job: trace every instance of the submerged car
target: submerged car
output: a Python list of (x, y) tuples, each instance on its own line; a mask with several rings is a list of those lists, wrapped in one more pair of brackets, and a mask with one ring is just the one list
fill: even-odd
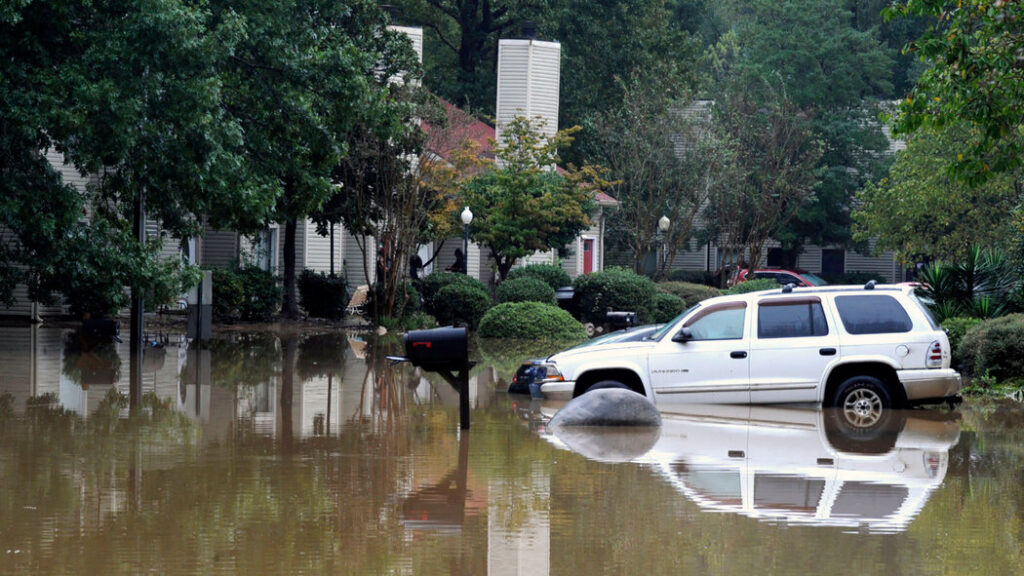
[[(540, 398), (539, 387), (546, 376), (546, 358), (527, 360), (518, 368), (508, 389), (508, 393), (531, 394), (530, 385), (534, 385), (534, 396)], [(571, 349), (577, 349), (620, 342), (627, 342), (640, 341), (654, 333), (661, 328), (664, 324), (651, 324), (616, 331), (593, 338), (575, 346)]]
[(919, 403), (958, 402), (961, 376), (951, 368), (949, 339), (908, 286), (883, 286), (870, 282), (864, 286), (787, 287), (739, 295), (722, 296), (702, 301), (642, 340), (598, 343), (557, 353), (535, 368), (544, 373), (540, 389), (544, 399), (573, 398), (594, 387), (626, 387), (659, 403), (668, 402), (741, 404), (804, 403), (841, 407), (871, 420), (883, 409)]

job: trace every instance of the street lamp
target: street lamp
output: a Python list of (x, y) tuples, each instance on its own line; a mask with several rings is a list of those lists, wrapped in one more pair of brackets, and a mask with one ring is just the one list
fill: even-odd
[(662, 240), (662, 269), (663, 273), (667, 271), (667, 233), (670, 227), (671, 221), (665, 214), (658, 221), (658, 225), (659, 235)]
[(464, 225), (464, 231), (463, 272), (468, 274), (468, 241), (469, 227), (473, 219), (473, 213), (467, 205), (461, 213), (461, 219)]

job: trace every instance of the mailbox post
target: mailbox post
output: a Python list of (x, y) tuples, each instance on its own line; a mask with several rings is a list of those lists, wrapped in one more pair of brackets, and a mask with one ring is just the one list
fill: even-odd
[(435, 329), (411, 331), (404, 336), (405, 357), (388, 357), (395, 362), (407, 361), (420, 368), (438, 373), (459, 393), (460, 428), (467, 431), (470, 426), (468, 377), (472, 364), (468, 359), (468, 332), (466, 328), (444, 327)]

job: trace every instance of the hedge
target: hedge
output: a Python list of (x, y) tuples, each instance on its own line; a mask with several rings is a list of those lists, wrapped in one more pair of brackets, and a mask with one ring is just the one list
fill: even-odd
[(761, 278), (744, 281), (726, 290), (722, 294), (744, 294), (758, 291), (774, 289), (780, 289), (781, 285), (776, 280), (768, 278)]
[(676, 295), (662, 292), (655, 295), (653, 309), (653, 321), (656, 323), (664, 323), (670, 321), (688, 308), (684, 300)]
[(557, 289), (561, 287), (571, 285), (572, 280), (566, 271), (557, 265), (547, 264), (533, 264), (521, 268), (517, 268), (510, 271), (506, 281), (527, 277), (537, 278), (543, 281), (553, 289)]
[(486, 312), (480, 323), (479, 335), (484, 338), (507, 338), (561, 340), (574, 340), (581, 341), (586, 339), (586, 329), (566, 311), (556, 306), (535, 302), (511, 302), (497, 305)]
[(573, 282), (582, 320), (597, 323), (603, 323), (607, 309), (619, 311), (636, 311), (642, 323), (650, 322), (653, 318), (654, 297), (658, 293), (656, 284), (648, 278), (619, 267), (612, 267), (602, 271), (580, 276)]
[(689, 283), (696, 284), (701, 284), (709, 286), (716, 286), (719, 281), (719, 276), (713, 271), (675, 269), (671, 271), (668, 276), (668, 281)]
[(555, 291), (551, 286), (538, 277), (523, 276), (507, 280), (498, 286), (496, 293), (498, 302), (522, 302), (531, 301), (552, 304), (556, 304)]
[(944, 319), (941, 323), (941, 327), (946, 330), (952, 354), (952, 362), (954, 366), (961, 366), (964, 360), (960, 353), (960, 345), (967, 331), (975, 326), (980, 324), (984, 321), (978, 318), (958, 317)]
[(977, 376), (989, 375), (999, 381), (1024, 375), (1024, 314), (1012, 314), (1002, 317), (985, 321), (968, 329), (964, 335), (958, 351), (963, 363), (962, 368), (965, 373)]
[(297, 284), (301, 306), (310, 317), (319, 318), (339, 319), (343, 317), (348, 300), (347, 288), (345, 278), (334, 275), (328, 275), (322, 272), (316, 272), (306, 269), (300, 274)]
[(716, 288), (707, 285), (684, 282), (671, 282), (661, 282), (657, 284), (658, 290), (663, 293), (672, 294), (682, 299), (687, 308), (705, 299), (721, 295), (721, 291)]
[(423, 308), (430, 313), (435, 314), (435, 303), (436, 297), (440, 290), (445, 287), (453, 284), (460, 285), (470, 286), (478, 289), (486, 294), (488, 288), (480, 280), (462, 273), (458, 273), (443, 271), (437, 271), (426, 276), (418, 285), (422, 299)]
[(278, 311), (281, 301), (281, 292), (278, 286), (276, 277), (271, 273), (254, 266), (247, 266), (237, 270), (213, 268), (213, 309), (215, 316), (222, 320), (240, 319), (255, 321), (268, 321)]
[(454, 283), (443, 287), (436, 295), (434, 301), (434, 315), (439, 325), (465, 325), (471, 329), (475, 329), (486, 312), (491, 305), (491, 301), (486, 291), (471, 284)]

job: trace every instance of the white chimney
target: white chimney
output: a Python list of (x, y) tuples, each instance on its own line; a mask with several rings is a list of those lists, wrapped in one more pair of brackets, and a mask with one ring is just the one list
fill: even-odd
[(539, 117), (545, 122), (543, 131), (546, 136), (553, 137), (558, 129), (560, 67), (560, 44), (556, 42), (540, 41), (533, 39), (504, 39), (499, 41), (496, 112), (496, 138), (502, 144), (502, 127), (517, 116), (524, 116), (532, 120)]
[(417, 55), (418, 60), (422, 65), (423, 57), (423, 29), (420, 27), (407, 27), (403, 26), (389, 25), (388, 29), (404, 33), (409, 37), (412, 42), (413, 48)]

